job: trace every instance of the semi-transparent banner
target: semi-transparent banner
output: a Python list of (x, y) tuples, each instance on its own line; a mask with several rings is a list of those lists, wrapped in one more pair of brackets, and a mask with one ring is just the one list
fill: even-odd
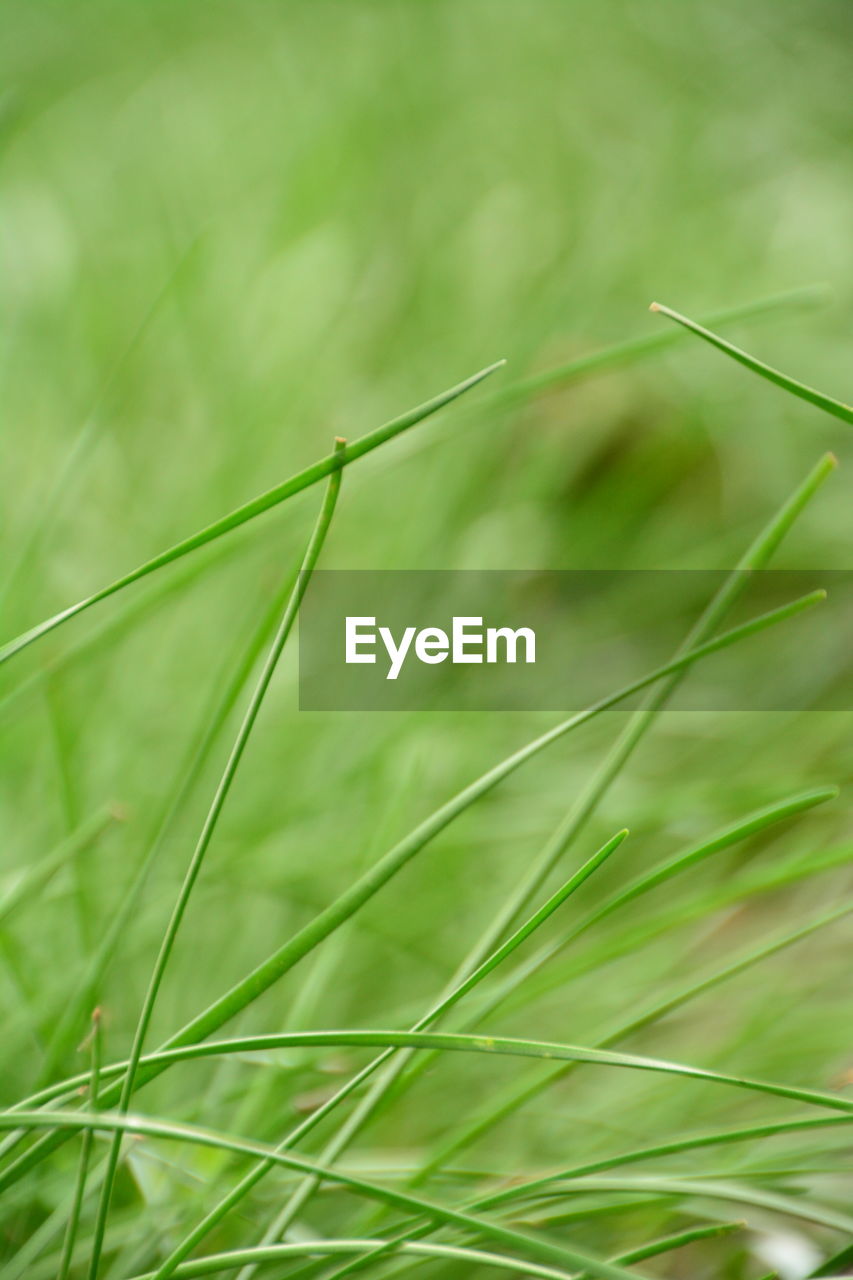
[[(601, 570), (597, 571), (315, 571), (299, 614), (300, 707), (304, 710), (579, 710), (641, 681), (685, 652), (732, 631), (732, 642), (660, 677), (619, 704), (635, 707), (660, 688), (669, 688), (669, 707), (682, 710), (751, 710), (850, 709), (853, 699), (853, 571), (773, 570), (757, 572)], [(711, 611), (719, 619), (708, 626)]]

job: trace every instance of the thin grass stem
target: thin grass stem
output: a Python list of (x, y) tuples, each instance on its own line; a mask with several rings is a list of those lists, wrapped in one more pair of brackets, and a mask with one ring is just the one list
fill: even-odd
[[(94, 1133), (93, 1128), (84, 1131), (74, 1190), (62, 1252), (57, 1280), (67, 1280), (70, 1272), (88, 1174)], [(102, 1053), (101, 1009), (96, 1008), (92, 1014), (92, 1025), (90, 1037), (91, 1071), (88, 1096), (90, 1109), (94, 1112), (98, 1110)]]
[[(326, 494), (299, 573), (287, 603), (278, 629), (218, 785), (163, 938), (136, 1027), (127, 1071), (124, 1077), (118, 1104), (121, 1112), (128, 1109), (136, 1083), (137, 1070), (156, 1001), (182, 920), (209, 846), (280, 657), (298, 614), (299, 608), (330, 527), (340, 489), (341, 469), (339, 465), (331, 474)], [(97, 1280), (102, 1245), (121, 1145), (121, 1135), (116, 1133), (112, 1141), (97, 1214), (89, 1272), (90, 1280)], [(346, 442), (336, 441), (335, 457), (342, 458)]]
[(765, 363), (698, 323), (662, 304), (653, 301), (650, 311), (664, 315), (698, 336), (753, 372), (780, 388), (853, 426), (853, 408), (789, 376)]
[(289, 498), (328, 477), (430, 416), (475, 386), (503, 365), (505, 361), (498, 361), (414, 409), (351, 442), (164, 551), (100, 589), (42, 622), (0, 647), (0, 664), (7, 661), (49, 632), (134, 583), (259, 516)]

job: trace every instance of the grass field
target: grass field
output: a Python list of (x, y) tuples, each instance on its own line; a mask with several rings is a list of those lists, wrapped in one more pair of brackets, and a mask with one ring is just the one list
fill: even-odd
[[(741, 562), (846, 571), (853, 528), (849, 334), (853, 316), (849, 78), (853, 12), (846, 0), (444, 2), (11, 2), (3, 5), (0, 202), (2, 270), (2, 644), (21, 635), (316, 462), (502, 358), (505, 367), (360, 460), (339, 454), (324, 478), (0, 657), (0, 1009), (3, 1018), (0, 1279), (123, 1280), (144, 1275), (336, 1276), (360, 1266), (375, 1274), (600, 1276), (793, 1280), (853, 1270), (852, 1147), (850, 711), (675, 712), (656, 701), (644, 719), (619, 706), (589, 720), (442, 820), (440, 807), (557, 722), (541, 712), (300, 713), (294, 629), (266, 691), (261, 674), (312, 531), (320, 566), (345, 569), (729, 569)], [(818, 405), (771, 382), (648, 307), (654, 299), (696, 320), (834, 402)], [(744, 620), (722, 600), (694, 645)], [(276, 953), (263, 981), (243, 980)], [(145, 1060), (174, 1040), (172, 1059)]]

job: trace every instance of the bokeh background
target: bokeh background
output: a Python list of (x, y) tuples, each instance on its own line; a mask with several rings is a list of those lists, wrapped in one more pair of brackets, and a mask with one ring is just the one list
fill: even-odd
[[(356, 436), (501, 356), (500, 385), (666, 323), (646, 311), (653, 297), (696, 316), (817, 281), (830, 286), (826, 301), (728, 331), (756, 354), (836, 396), (849, 399), (853, 188), (850, 64), (853, 12), (847, 0), (478, 2), (106, 3), (101, 0), (3, 5), (0, 196), (4, 639), (71, 602), (327, 452), (332, 435)], [(850, 428), (781, 393), (696, 341), (524, 402), (490, 403), (487, 389), (349, 469), (323, 564), (336, 568), (725, 568), (827, 448), (842, 464), (786, 542), (777, 565), (850, 569)], [(27, 1092), (44, 1067), (45, 1046), (124, 895), (205, 711), (281, 578), (296, 565), (319, 498), (315, 489), (61, 630), (4, 669), (0, 870), (8, 885), (104, 803), (121, 805), (123, 820), (2, 928), (3, 1098)], [(277, 677), (196, 891), (156, 1013), (158, 1041), (280, 943), (406, 830), (463, 785), (552, 721), (537, 714), (299, 714), (293, 651)], [(625, 717), (615, 712), (532, 763), (450, 829), (347, 928), (246, 1015), (244, 1027), (401, 1025), (430, 1000), (602, 759)], [(667, 890), (660, 909), (776, 859), (841, 847), (849, 835), (849, 714), (666, 714), (612, 788), (568, 859), (571, 867), (618, 827), (632, 828), (620, 861), (584, 890), (587, 905), (627, 876), (763, 803), (812, 784), (839, 783), (839, 801), (710, 862)], [(839, 924), (631, 1040), (628, 1048), (826, 1088), (850, 1071), (849, 925)], [(543, 995), (493, 1028), (585, 1042), (632, 1004), (853, 892), (844, 865), (826, 875), (717, 913)], [(702, 1086), (588, 1071), (535, 1101), (467, 1155), (469, 1167), (517, 1171), (683, 1129), (762, 1114), (761, 1105)], [(100, 992), (110, 1057), (126, 1051), (157, 944), (226, 750), (229, 730), (174, 824)], [(326, 1078), (315, 1054), (251, 1106), (257, 1067), (173, 1071), (146, 1094), (145, 1109), (227, 1127), (241, 1111), (254, 1137), (274, 1138)], [(409, 1163), (483, 1096), (482, 1067), (460, 1060), (439, 1065), (362, 1140), (362, 1161)], [(181, 1198), (198, 1207), (211, 1157), (174, 1152), (130, 1161), (120, 1204), (156, 1234)], [(850, 1192), (848, 1147), (838, 1138), (805, 1141), (795, 1159), (830, 1168), (799, 1179), (829, 1204)], [(581, 1222), (577, 1237), (603, 1250), (671, 1221), (671, 1202)], [(11, 1211), (5, 1233), (12, 1253), (55, 1206), (69, 1154)], [(773, 1161), (773, 1148), (705, 1157), (709, 1170)], [(601, 932), (615, 938), (652, 908), (642, 904)], [(518, 1069), (504, 1062), (487, 1073), (495, 1090)], [(754, 1259), (737, 1254), (730, 1275), (756, 1275)], [(246, 1210), (252, 1227), (273, 1196)]]

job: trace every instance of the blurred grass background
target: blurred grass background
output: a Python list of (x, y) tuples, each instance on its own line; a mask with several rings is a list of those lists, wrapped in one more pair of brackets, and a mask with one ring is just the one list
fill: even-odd
[[(502, 355), (504, 382), (666, 323), (645, 310), (654, 297), (695, 315), (819, 280), (833, 287), (826, 306), (779, 315), (734, 333), (751, 351), (830, 393), (849, 400), (853, 181), (849, 87), (853, 10), (845, 0), (591, 2), (182, 3), (13, 2), (3, 5), (1, 144), (3, 503), (4, 639), (86, 593), (326, 452), (333, 434), (357, 435)], [(773, 389), (696, 342), (657, 358), (503, 410), (461, 405), (349, 470), (324, 563), (338, 568), (727, 567), (822, 452), (834, 449), (843, 466), (797, 527), (776, 563), (850, 569), (850, 440), (847, 428)], [(7, 1101), (33, 1083), (47, 1037), (143, 854), (156, 813), (227, 661), (300, 551), (318, 496), (311, 492), (198, 557), (199, 574), (136, 615), (127, 627), (46, 676), (45, 667), (129, 605), (130, 592), (55, 635), (4, 671), (0, 694), (36, 677), (3, 711), (1, 872), (10, 880), (107, 800), (122, 804), (127, 819), (4, 930), (0, 986), (6, 1041), (2, 1080)], [(154, 1039), (171, 1031), (308, 918), (385, 847), (460, 786), (551, 721), (537, 715), (299, 715), (292, 652), (264, 712), (192, 905), (157, 1013)], [(396, 1025), (427, 1002), (600, 760), (625, 717), (614, 713), (528, 767), (454, 827), (361, 915), (315, 970), (310, 960), (249, 1015), (246, 1027), (280, 1027), (310, 971), (318, 977), (317, 1007), (304, 1009), (309, 1025)], [(571, 862), (624, 824), (633, 838), (587, 897), (762, 803), (811, 783), (850, 782), (849, 715), (666, 715), (602, 805)], [(824, 1087), (851, 1067), (848, 927), (841, 926), (772, 961), (630, 1045), (641, 1051)], [(588, 1072), (536, 1103), (469, 1156), (475, 1166), (540, 1165), (659, 1130), (739, 1115), (744, 1103), (703, 1086)], [(842, 870), (661, 941), (496, 1026), (584, 1042), (618, 1010), (739, 943), (842, 899), (853, 878)], [(109, 1055), (125, 1053), (153, 955), (218, 769), (221, 751), (173, 832), (103, 991)], [(444, 1061), (370, 1136), (399, 1154), (430, 1140), (481, 1094), (480, 1067)], [(846, 836), (849, 788), (833, 806), (714, 861), (669, 895), (719, 883), (753, 861), (824, 849)], [(225, 1124), (252, 1068), (232, 1066), (209, 1075), (204, 1122)], [(145, 1109), (193, 1110), (201, 1073), (181, 1070), (154, 1086)], [(282, 1131), (282, 1107), (252, 1117), (259, 1138)], [(144, 1188), (155, 1208), (177, 1194), (172, 1176)], [(308, 1063), (305, 1091), (323, 1079)]]

